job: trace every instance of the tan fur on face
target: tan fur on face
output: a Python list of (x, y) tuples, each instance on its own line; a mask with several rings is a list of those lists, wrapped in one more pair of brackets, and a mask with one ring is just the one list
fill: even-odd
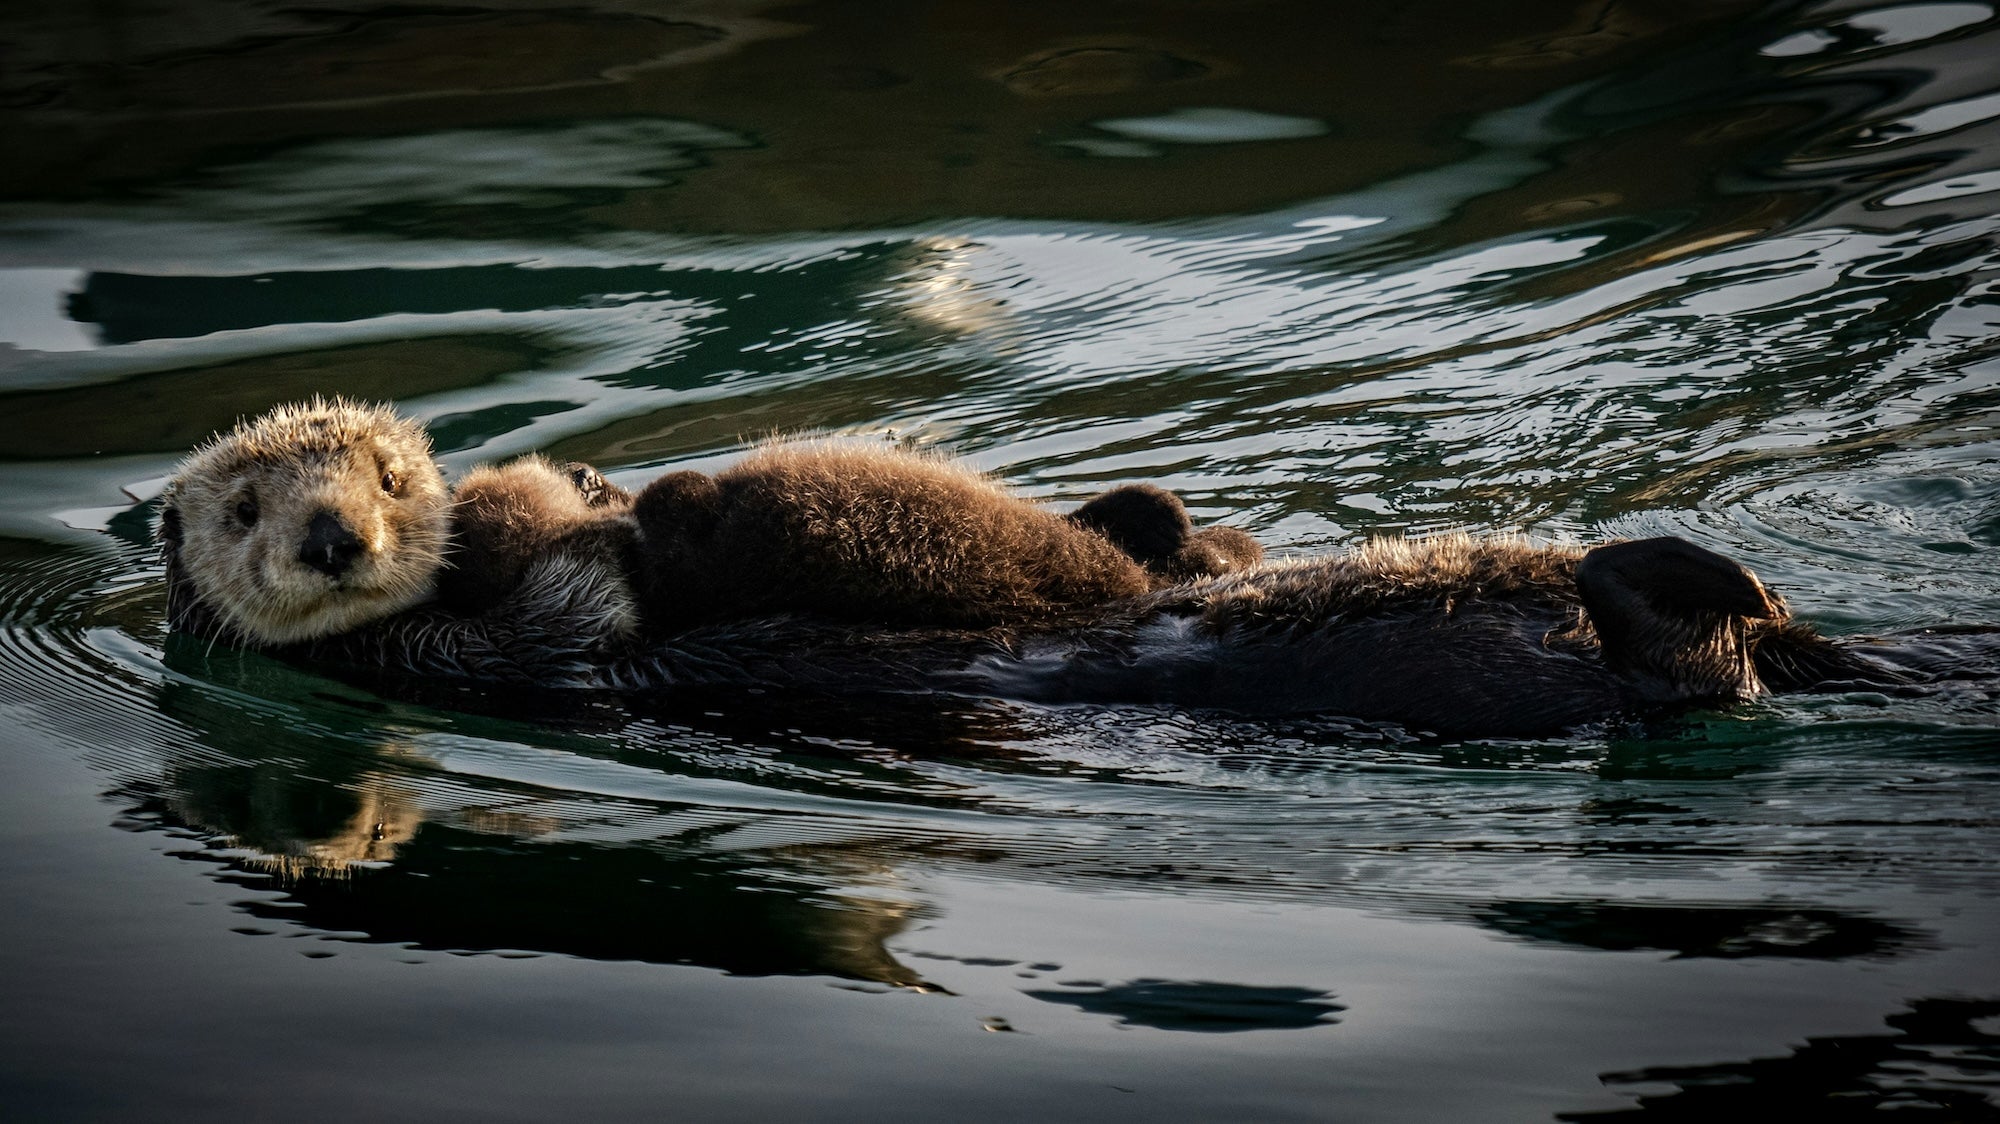
[[(430, 596), (448, 543), (450, 499), (422, 426), (383, 407), (317, 399), (303, 405), (280, 407), (206, 443), (179, 465), (165, 497), (169, 578), (190, 584), (191, 599), (252, 644), (287, 644), (341, 633), (413, 606)], [(335, 577), (311, 568), (298, 557), (310, 523), (322, 511), (336, 516), (364, 546), (347, 571)], [(245, 526), (238, 505), (255, 503), (256, 521)], [(398, 478), (393, 494), (382, 487), (385, 472)]]

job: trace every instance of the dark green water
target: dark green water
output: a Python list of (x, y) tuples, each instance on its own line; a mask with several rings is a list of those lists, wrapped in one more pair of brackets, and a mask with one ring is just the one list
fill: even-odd
[(1330, 551), (1382, 530), (1524, 530), (1553, 539), (1678, 533), (1743, 560), (1832, 632), (2000, 621), (2000, 31), (1991, 4), (1167, 4), (310, 6), (234, 3), (18, 7), (0, 14), (0, 341), (0, 1012), (0, 1098), (19, 1119), (1219, 1119), (1464, 1120), (1801, 1118), (2000, 1119), (2000, 700), (1990, 679), (1927, 695), (1783, 697), (1653, 730), (1542, 742), (1448, 743), (1328, 722), (1254, 723), (1167, 710), (713, 696), (542, 703), (451, 689), (387, 698), (267, 660), (166, 637), (147, 502), (185, 448), (241, 414), (319, 391), (391, 399), (432, 423), (451, 468), (538, 448), (596, 463), (621, 483), (719, 463), (769, 432), (826, 431), (945, 446), (1052, 502), (1145, 478), (1285, 552)]

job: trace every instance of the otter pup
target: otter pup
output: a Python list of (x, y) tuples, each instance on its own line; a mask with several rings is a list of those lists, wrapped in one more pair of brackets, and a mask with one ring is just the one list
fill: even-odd
[(1044, 626), (1198, 575), (1222, 574), (1261, 561), (1263, 551), (1243, 532), (1220, 528), (1195, 531), (1179, 498), (1154, 486), (1134, 485), (1108, 491), (1067, 516), (1057, 515), (963, 465), (892, 449), (810, 443), (767, 447), (713, 477), (693, 472), (675, 472), (647, 484), (632, 504), (641, 539), (640, 591), (650, 621), (673, 627), (790, 612), (898, 627)]
[(275, 647), (340, 635), (432, 600), (460, 618), (487, 617), (514, 639), (559, 624), (562, 604), (583, 613), (594, 646), (613, 646), (638, 634), (642, 616), (658, 630), (773, 612), (798, 612), (887, 625), (1034, 624), (1165, 583), (1089, 526), (1105, 526), (1146, 547), (1159, 566), (1228, 568), (1262, 555), (1247, 536), (1201, 538), (1176, 498), (1157, 490), (1114, 491), (1080, 512), (1095, 524), (1054, 515), (968, 470), (911, 454), (816, 445), (772, 447), (718, 476), (672, 473), (633, 498), (584, 465), (557, 466), (536, 456), (470, 473), (454, 494), (446, 490), (421, 427), (383, 408), (319, 400), (270, 412), (201, 447), (180, 467), (164, 498), (162, 523), (173, 628)]

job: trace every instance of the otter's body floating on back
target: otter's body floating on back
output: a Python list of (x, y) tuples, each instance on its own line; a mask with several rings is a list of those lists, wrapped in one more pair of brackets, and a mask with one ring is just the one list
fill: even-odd
[[(1462, 537), (1378, 541), (1346, 555), (1260, 565), (1247, 536), (1194, 533), (1171, 495), (1144, 488), (1113, 492), (1063, 521), (962, 473), (912, 461), (869, 461), (866, 486), (848, 487), (850, 462), (836, 455), (751, 467), (746, 480), (805, 479), (827, 487), (800, 500), (780, 489), (741, 489), (715, 508), (707, 478), (668, 477), (656, 482), (674, 517), (606, 491), (593, 472), (568, 477), (545, 463), (502, 478), (501, 499), (549, 491), (523, 509), (536, 533), (554, 528), (475, 610), (432, 596), (451, 541), (451, 503), (420, 430), (386, 412), (336, 405), (277, 412), (196, 452), (171, 484), (161, 520), (173, 627), (303, 658), (348, 664), (395, 676), (444, 676), (555, 687), (646, 689), (715, 685), (843, 691), (947, 691), (1046, 701), (1167, 703), (1264, 715), (1330, 713), (1464, 736), (1550, 733), (1648, 709), (1737, 701), (1763, 692), (1851, 680), (1895, 681), (1899, 671), (1804, 627), (1742, 566), (1679, 539), (1653, 539), (1584, 549)], [(672, 561), (660, 570), (748, 605), (742, 614), (707, 606), (690, 618), (646, 621), (625, 574), (635, 550)], [(1058, 603), (1031, 599), (983, 620), (990, 587), (958, 588), (956, 573), (1001, 574), (1019, 590), (1052, 590), (1044, 564), (1085, 580)], [(807, 579), (775, 598), (711, 582), (703, 570), (745, 552), (744, 571)], [(931, 568), (942, 549), (976, 551), (992, 527), (1014, 557)], [(828, 541), (795, 532), (789, 511), (847, 528)], [(875, 577), (877, 558), (921, 583)], [(751, 504), (753, 522), (727, 523), (733, 503)], [(471, 539), (502, 553), (512, 533)], [(711, 552), (690, 570), (681, 542)], [(1164, 584), (1186, 567), (1213, 575)], [(928, 522), (908, 533), (907, 504)], [(867, 506), (843, 522), (841, 504)], [(556, 524), (535, 522), (568, 505)]]
[(1681, 539), (1660, 538), (1581, 549), (1458, 536), (1422, 540), (1378, 539), (1349, 554), (1275, 563), (1114, 603), (1084, 626), (1028, 633), (894, 632), (863, 634), (800, 620), (753, 622), (693, 631), (591, 675), (596, 683), (633, 688), (679, 683), (941, 690), (1041, 702), (1160, 703), (1266, 716), (1323, 714), (1389, 722), (1456, 736), (1530, 736), (1555, 733), (1626, 716), (1742, 701), (1764, 693), (1851, 682), (1902, 683), (1904, 672), (1803, 626), (1743, 567)]

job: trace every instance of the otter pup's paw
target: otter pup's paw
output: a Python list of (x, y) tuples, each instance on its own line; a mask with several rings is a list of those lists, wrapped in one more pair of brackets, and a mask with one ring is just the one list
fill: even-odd
[(1163, 576), (1177, 582), (1217, 576), (1249, 568), (1263, 562), (1264, 549), (1247, 533), (1233, 527), (1215, 526), (1196, 531), (1184, 546), (1155, 571)]
[(611, 483), (593, 466), (582, 462), (568, 462), (561, 467), (588, 507), (597, 508), (629, 504), (633, 498), (630, 492)]

